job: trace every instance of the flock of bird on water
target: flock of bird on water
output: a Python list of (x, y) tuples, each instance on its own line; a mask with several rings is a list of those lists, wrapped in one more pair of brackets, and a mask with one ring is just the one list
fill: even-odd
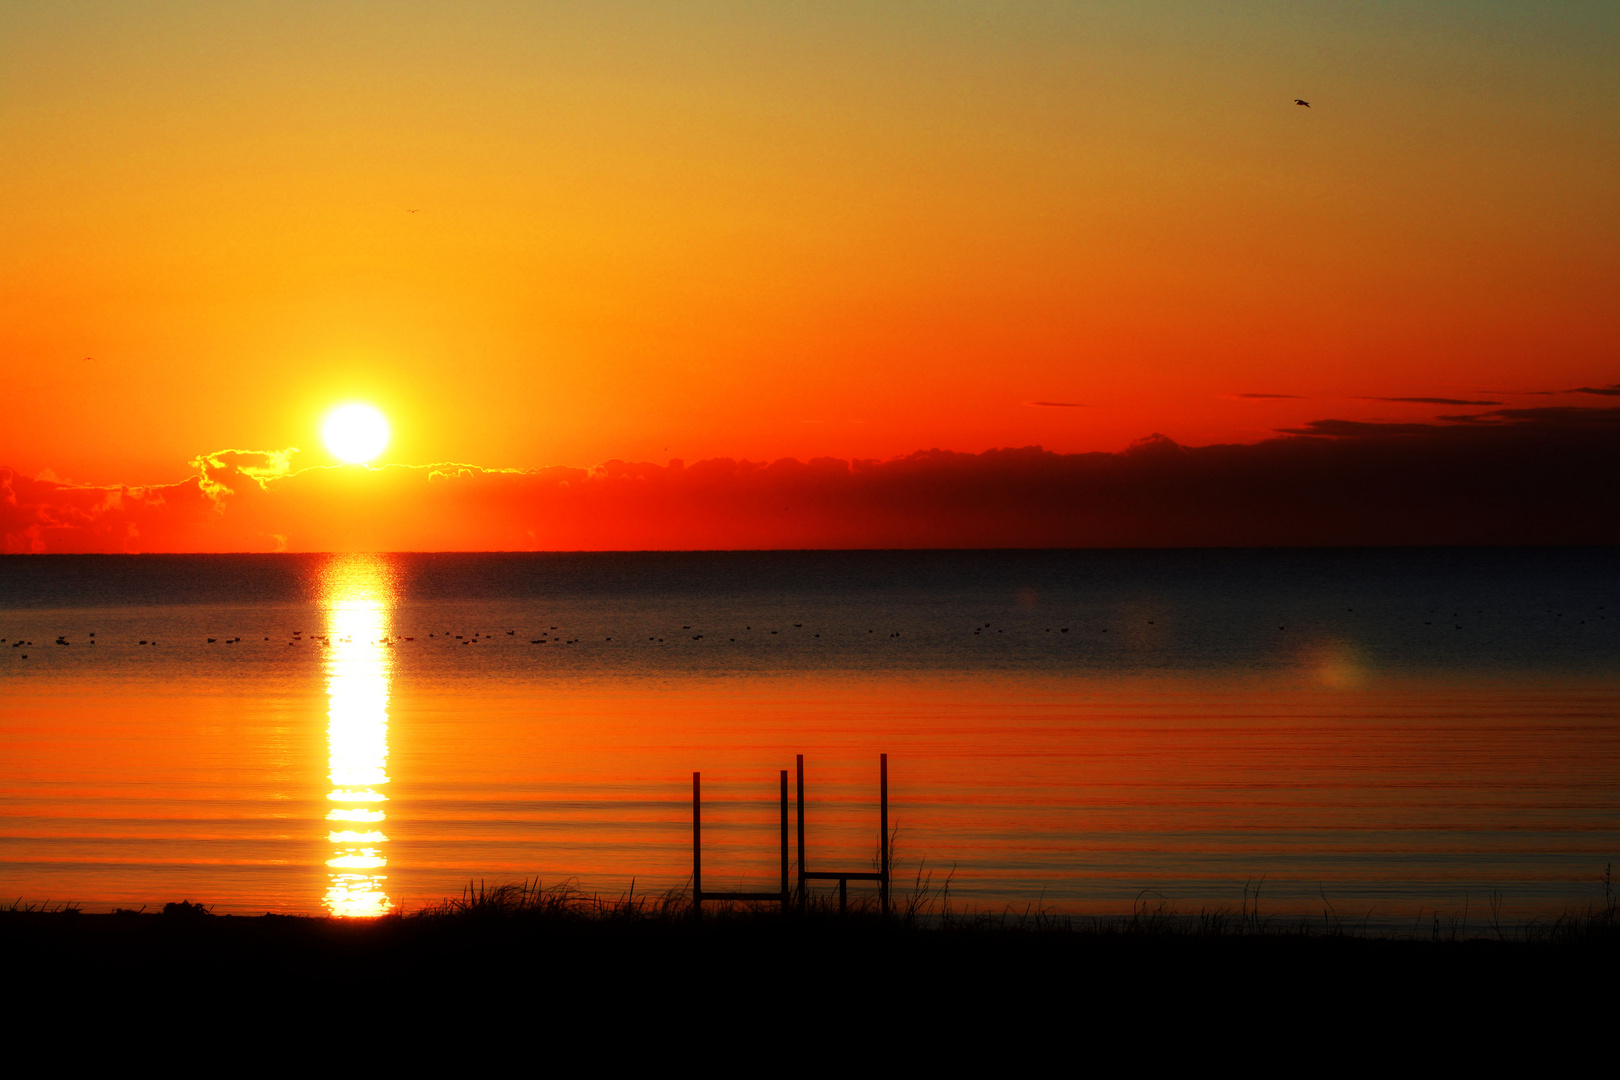
[[(463, 645), (472, 645), (502, 637), (517, 637), (516, 629), (508, 629), (503, 634), (477, 633), (470, 635), (428, 633), (428, 638), (459, 642)], [(581, 643), (584, 637), (565, 638), (551, 635), (560, 628), (553, 625), (537, 639), (527, 639), (530, 645), (560, 644), (571, 645)], [(333, 643), (331, 635), (306, 634), (297, 630), (285, 644), (290, 647), (303, 642), (329, 646)], [(401, 642), (416, 642), (416, 636), (389, 635), (368, 643), (393, 647)], [(1005, 628), (986, 623), (971, 628), (971, 635), (981, 635), (988, 632), (1005, 633)], [(0, 637), (0, 644), (9, 644), (12, 649), (34, 645), (34, 641), (19, 639), (10, 642)], [(1044, 633), (1068, 634), (1070, 627), (1044, 627)], [(57, 635), (54, 645), (67, 646), (72, 644), (65, 635)], [(223, 644), (232, 645), (244, 639), (239, 635), (223, 639)], [(647, 638), (650, 643), (665, 644), (666, 638), (654, 635)], [(139, 639), (139, 646), (157, 646), (157, 640)], [(1564, 613), (1548, 609), (1546, 613), (1558, 619), (1564, 618)], [(698, 633), (690, 635), (692, 641), (704, 640), (709, 635)], [(903, 637), (900, 630), (886, 633), (890, 639)], [(96, 633), (90, 631), (87, 644), (96, 645)], [(207, 637), (206, 644), (222, 643), (220, 638)], [(339, 643), (352, 643), (352, 638), (338, 637)], [(1145, 620), (1146, 626), (1156, 626), (1157, 620)], [(781, 629), (769, 629), (768, 635), (778, 635)], [(1287, 624), (1277, 625), (1277, 631), (1287, 631)], [(1595, 619), (1606, 622), (1606, 615), (1598, 614)], [(793, 623), (793, 629), (803, 629), (803, 623)], [(1462, 618), (1461, 612), (1453, 612), (1452, 619)], [(1460, 623), (1453, 623), (1453, 630), (1463, 629)], [(1102, 627), (1098, 633), (1107, 634), (1110, 628)], [(691, 631), (694, 626), (684, 625), (682, 631)], [(1433, 619), (1424, 621), (1425, 626), (1433, 626)], [(1578, 625), (1586, 625), (1586, 619), (1578, 619)], [(1600, 604), (1596, 610), (1602, 613), (1606, 608)], [(606, 635), (603, 642), (611, 642), (613, 638)], [(728, 641), (735, 644), (737, 638), (733, 635)], [(1436, 614), (1438, 609), (1430, 609), (1427, 614)], [(813, 632), (813, 637), (820, 639), (821, 633)], [(876, 629), (868, 629), (867, 633), (875, 635)], [(1347, 613), (1354, 613), (1355, 608), (1346, 608)], [(264, 636), (262, 641), (269, 642), (271, 637)], [(751, 632), (754, 628), (750, 625), (744, 629)], [(21, 654), (21, 659), (28, 659), (28, 654)], [(1482, 608), (1474, 614), (1484, 614)]]

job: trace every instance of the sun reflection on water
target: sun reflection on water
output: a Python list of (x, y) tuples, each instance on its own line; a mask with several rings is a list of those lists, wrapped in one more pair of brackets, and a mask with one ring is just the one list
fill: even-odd
[(389, 620), (394, 598), (388, 563), (378, 556), (358, 555), (338, 557), (325, 569), (322, 600), (327, 614), (327, 662), (329, 779), (333, 787), (326, 798), (336, 805), (325, 817), (334, 824), (326, 839), (335, 849), (326, 864), (331, 871), (324, 902), (335, 917), (370, 917), (386, 913), (393, 906), (385, 890), (387, 860), (382, 849), (388, 838), (380, 827), (387, 815), (379, 806), (389, 800), (381, 790), (387, 783), (389, 681), (391, 670)]

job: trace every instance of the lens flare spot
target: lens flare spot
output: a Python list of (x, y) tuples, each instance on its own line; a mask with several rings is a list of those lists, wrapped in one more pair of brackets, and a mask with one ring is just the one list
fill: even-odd
[(1299, 657), (1300, 666), (1313, 681), (1330, 689), (1347, 690), (1363, 686), (1371, 676), (1372, 672), (1365, 658), (1353, 644), (1339, 641), (1316, 642), (1302, 650)]

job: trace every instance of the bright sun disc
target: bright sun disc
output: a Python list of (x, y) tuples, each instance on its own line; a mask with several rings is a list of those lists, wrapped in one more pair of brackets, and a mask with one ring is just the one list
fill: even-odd
[(387, 446), (390, 436), (388, 423), (381, 413), (369, 405), (351, 404), (339, 407), (329, 414), (323, 426), (323, 438), (327, 447), (334, 456), (347, 463), (363, 463), (372, 460)]

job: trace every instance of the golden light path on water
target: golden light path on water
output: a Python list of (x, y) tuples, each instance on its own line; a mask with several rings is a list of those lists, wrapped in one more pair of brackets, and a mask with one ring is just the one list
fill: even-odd
[(385, 914), (392, 905), (385, 889), (386, 802), (390, 668), (389, 624), (393, 605), (392, 579), (386, 561), (373, 555), (337, 556), (324, 570), (322, 600), (326, 613), (329, 781), (328, 842), (333, 845), (325, 903), (334, 916), (367, 917)]

